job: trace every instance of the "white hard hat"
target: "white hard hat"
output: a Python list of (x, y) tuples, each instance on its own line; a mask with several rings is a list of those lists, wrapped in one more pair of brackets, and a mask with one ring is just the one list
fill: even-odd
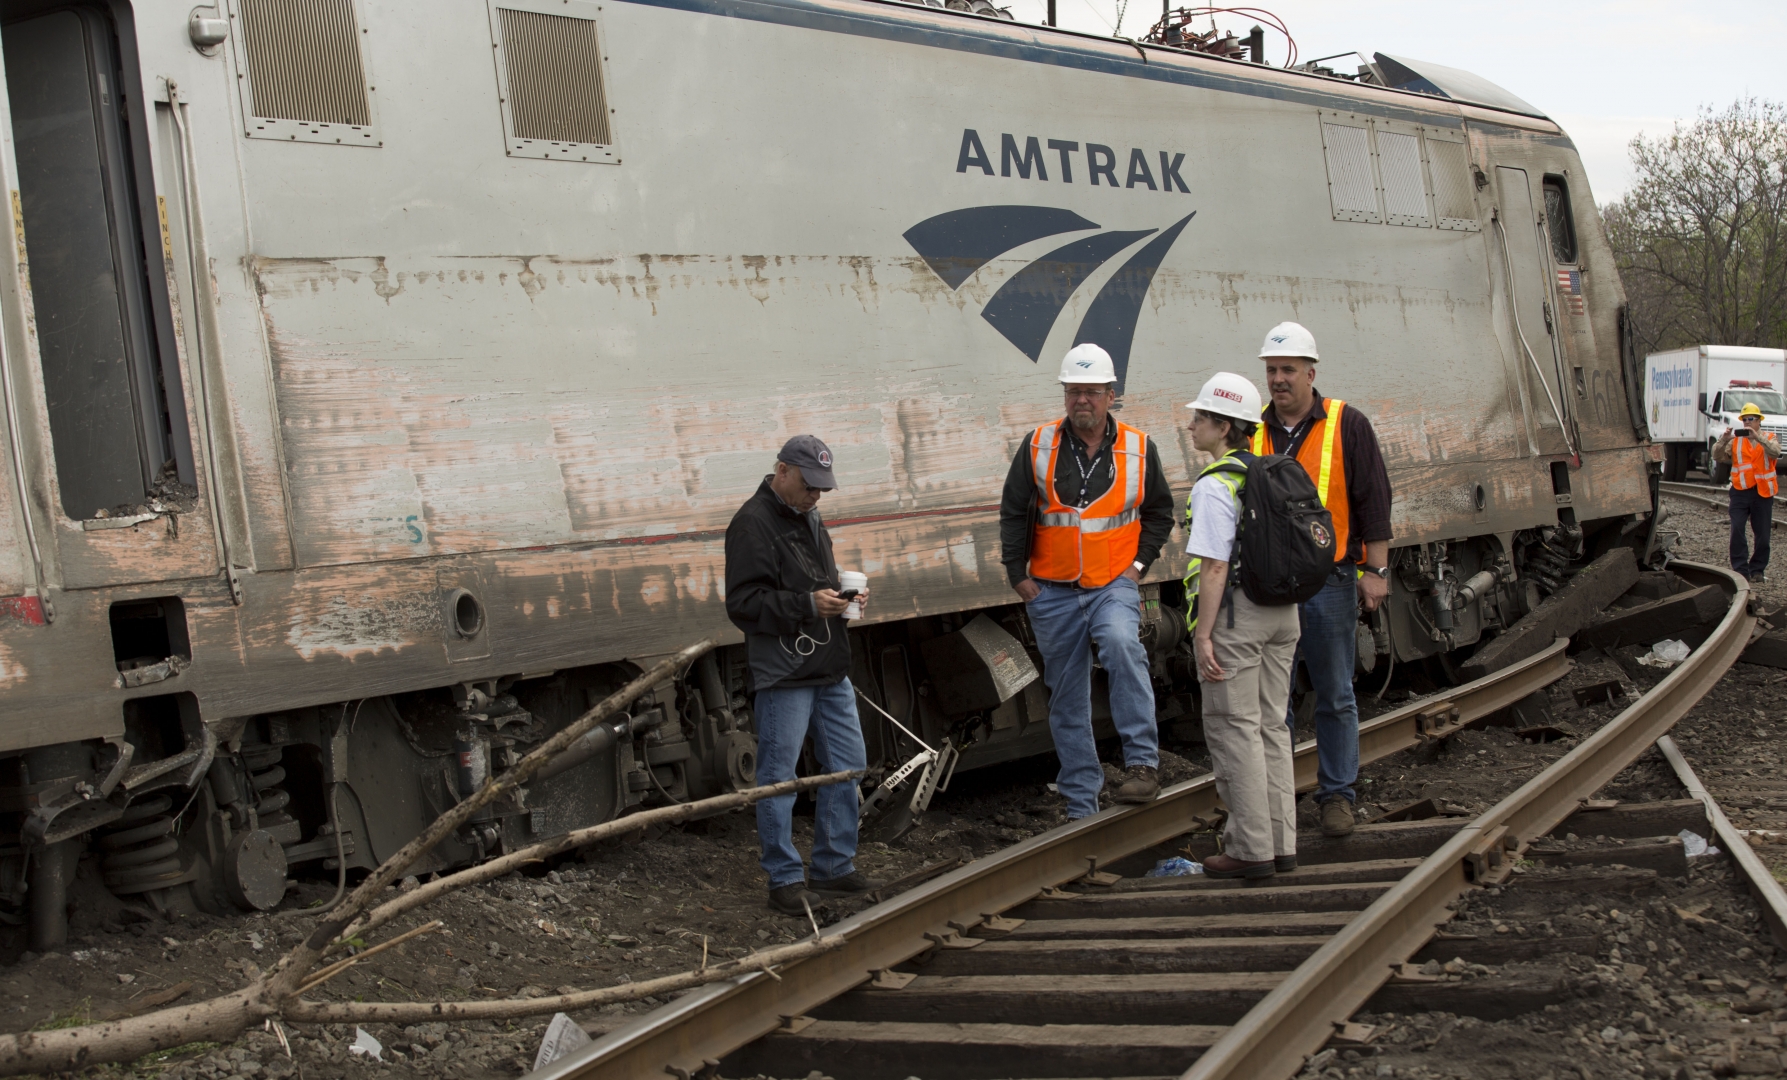
[(1300, 357), (1315, 361), (1319, 360), (1316, 343), (1312, 334), (1298, 322), (1286, 321), (1275, 326), (1267, 333), (1259, 354), (1260, 358), (1277, 357)]
[(1250, 423), (1259, 423), (1263, 409), (1262, 397), (1255, 384), (1243, 376), (1220, 371), (1205, 383), (1196, 401), (1189, 403), (1185, 407)]
[(1066, 355), (1062, 363), (1059, 381), (1064, 384), (1108, 384), (1116, 382), (1113, 360), (1101, 346), (1089, 342), (1074, 346)]

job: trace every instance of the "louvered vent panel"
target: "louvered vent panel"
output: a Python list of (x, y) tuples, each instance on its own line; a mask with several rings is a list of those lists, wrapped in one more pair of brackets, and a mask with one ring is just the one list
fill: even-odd
[(1370, 141), (1370, 130), (1364, 127), (1324, 122), (1323, 130), (1334, 220), (1372, 222), (1380, 220)]
[(516, 139), (607, 145), (611, 137), (596, 23), (592, 20), (499, 8), (512, 135)]
[(239, 0), (254, 116), (316, 124), (371, 125), (371, 115), (352, 0)]
[(1444, 141), (1430, 137), (1427, 143), (1435, 200), (1435, 211), (1439, 228), (1464, 231), (1477, 231), (1480, 227), (1477, 221), (1467, 145), (1462, 142)]
[(1414, 135), (1392, 132), (1380, 129), (1377, 134), (1380, 172), (1382, 176), (1386, 217), (1387, 224), (1426, 227), (1430, 225), (1427, 209), (1426, 188), (1421, 166), (1419, 138)]

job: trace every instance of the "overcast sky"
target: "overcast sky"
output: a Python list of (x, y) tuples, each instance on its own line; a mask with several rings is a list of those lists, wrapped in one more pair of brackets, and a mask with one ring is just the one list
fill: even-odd
[[(1263, 6), (1286, 22), (1304, 61), (1354, 48), (1369, 55), (1375, 51), (1466, 69), (1497, 83), (1539, 108), (1563, 126), (1580, 149), (1596, 200), (1603, 204), (1619, 196), (1632, 181), (1626, 146), (1635, 134), (1667, 134), (1676, 120), (1691, 120), (1702, 104), (1722, 108), (1744, 94), (1787, 102), (1787, 3), (1780, 0), (1694, 0), (1688, 3), (1632, 0), (1271, 0)], [(1057, 0), (1060, 25), (1085, 32), (1111, 35), (1124, 0)], [(1123, 36), (1142, 37), (1160, 14), (1159, 0), (1133, 0), (1121, 21)], [(1015, 18), (1043, 22), (1046, 0), (1008, 0)], [(1217, 15), (1216, 26), (1244, 36), (1256, 20), (1238, 15)], [(1276, 65), (1285, 62), (1284, 38), (1268, 31), (1267, 58)], [(1359, 61), (1344, 57), (1333, 64), (1338, 66)]]

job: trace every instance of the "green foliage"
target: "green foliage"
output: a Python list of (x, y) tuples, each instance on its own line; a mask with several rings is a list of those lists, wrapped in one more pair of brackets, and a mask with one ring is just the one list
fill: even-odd
[(33, 1026), (31, 1031), (45, 1031), (66, 1029), (83, 1026), (91, 1023), (91, 997), (83, 999), (66, 1013), (53, 1016)]
[(1677, 125), (1672, 134), (1651, 139), (1639, 135), (1629, 146), (1638, 180), (1624, 198), (1603, 207), (1603, 216), (1628, 298), (1638, 354), (1698, 344), (1787, 347), (1787, 105), (1748, 97), (1717, 113), (1706, 107), (1691, 125)]

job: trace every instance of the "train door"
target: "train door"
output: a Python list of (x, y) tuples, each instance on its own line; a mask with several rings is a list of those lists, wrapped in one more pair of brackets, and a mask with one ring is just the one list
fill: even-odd
[(1495, 169), (1498, 197), (1495, 228), (1502, 258), (1504, 280), (1497, 284), (1505, 291), (1513, 348), (1522, 371), (1535, 442), (1541, 454), (1572, 453), (1575, 449), (1574, 425), (1559, 368), (1550, 309), (1546, 254), (1542, 249), (1539, 218), (1526, 169), (1498, 165)]
[[(219, 565), (207, 516), (182, 531), (177, 517), (202, 512), (167, 274), (166, 242), (152, 178), (146, 116), (129, 7), (123, 0), (80, 0), (58, 3), (0, 0), (0, 48), (11, 137), (10, 179), (29, 302), (10, 312), (14, 341), (34, 339), (42, 410), (22, 409), (20, 423), (47, 416), (48, 438), (36, 442), (49, 459), (37, 470), (59, 493), (50, 508), (66, 588), (207, 575)], [(26, 356), (13, 365), (15, 383), (28, 381)]]

